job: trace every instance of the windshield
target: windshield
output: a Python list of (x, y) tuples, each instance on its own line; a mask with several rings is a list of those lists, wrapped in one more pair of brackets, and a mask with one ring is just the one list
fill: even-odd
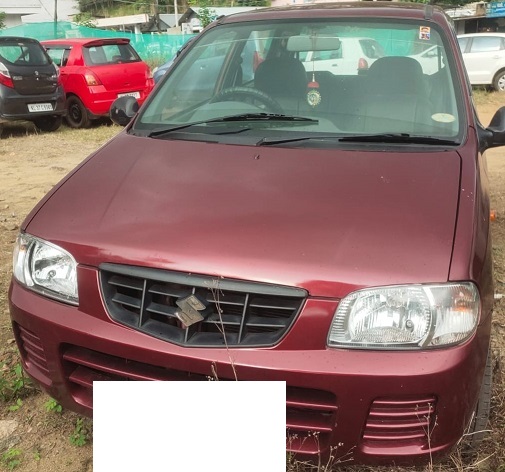
[(91, 66), (96, 65), (106, 65), (118, 63), (133, 62), (140, 61), (140, 58), (133, 48), (133, 47), (128, 44), (105, 44), (103, 45), (96, 45), (84, 47), (83, 52), (86, 64)]
[(277, 140), (313, 140), (344, 136), (385, 134), (437, 138), (444, 142), (459, 141), (462, 126), (459, 108), (459, 89), (455, 88), (452, 70), (452, 56), (448, 54), (443, 40), (433, 23), (368, 19), (364, 21), (357, 20), (281, 21), (260, 21), (228, 24), (212, 28), (196, 39), (187, 52), (169, 73), (134, 125), (133, 132), (166, 137), (177, 128), (177, 133), (219, 135), (236, 133), (234, 139), (239, 142), (255, 136)]
[(42, 66), (50, 64), (50, 61), (44, 50), (40, 44), (32, 41), (24, 41), (21, 39), (0, 41), (0, 59), (1, 61), (17, 65)]

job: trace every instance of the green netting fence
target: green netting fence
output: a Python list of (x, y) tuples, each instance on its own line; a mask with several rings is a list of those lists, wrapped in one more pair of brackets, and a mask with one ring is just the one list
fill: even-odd
[(40, 41), (49, 39), (70, 38), (86, 38), (90, 37), (103, 38), (109, 38), (118, 37), (129, 38), (131, 43), (143, 60), (147, 62), (151, 65), (158, 65), (170, 59), (184, 43), (195, 35), (187, 34), (183, 35), (147, 33), (139, 34), (128, 32), (107, 30), (87, 27), (68, 22), (60, 21), (55, 24), (54, 22), (30, 23), (0, 30), (0, 36), (12, 36), (29, 37), (34, 38)]

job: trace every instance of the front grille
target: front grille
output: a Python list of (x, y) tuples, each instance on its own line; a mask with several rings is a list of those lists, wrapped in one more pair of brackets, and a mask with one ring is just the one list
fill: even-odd
[[(270, 346), (279, 341), (295, 320), (307, 295), (305, 290), (297, 288), (180, 273), (161, 270), (109, 264), (103, 264), (100, 268), (101, 287), (107, 309), (111, 318), (120, 323), (152, 336), (180, 345), (208, 347), (241, 346), (253, 347)], [(200, 312), (204, 319), (187, 327), (180, 321), (178, 301), (194, 294), (206, 307)]]
[(47, 377), (49, 377), (49, 372), (47, 362), (42, 344), (40, 338), (32, 332), (24, 328), (16, 323), (15, 328), (20, 340), (21, 353), (27, 365), (31, 365), (36, 368)]
[(432, 431), (435, 425), (435, 411), (436, 399), (432, 396), (418, 398), (404, 399), (400, 398), (378, 399), (374, 401), (369, 412), (363, 438), (369, 446), (385, 447), (389, 444), (393, 446), (406, 445), (427, 445)]

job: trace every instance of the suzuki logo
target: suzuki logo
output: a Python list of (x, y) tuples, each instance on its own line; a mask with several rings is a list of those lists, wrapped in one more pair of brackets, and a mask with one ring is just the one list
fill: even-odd
[(186, 297), (178, 299), (176, 302), (177, 306), (181, 309), (176, 310), (175, 314), (180, 321), (187, 327), (188, 327), (203, 320), (205, 318), (199, 312), (205, 310), (206, 306), (196, 295), (193, 294)]

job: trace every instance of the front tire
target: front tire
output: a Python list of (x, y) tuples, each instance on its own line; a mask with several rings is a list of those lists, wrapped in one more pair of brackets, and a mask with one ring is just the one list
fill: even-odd
[(493, 80), (493, 87), (495, 91), (501, 92), (505, 92), (505, 70), (500, 70), (495, 76)]
[(47, 132), (51, 132), (55, 131), (61, 127), (62, 121), (62, 116), (49, 116), (40, 118), (34, 120), (34, 124), (39, 131)]
[(88, 114), (87, 109), (79, 98), (75, 96), (68, 96), (66, 103), (67, 113), (66, 118), (67, 124), (72, 128), (86, 128), (90, 126), (91, 119), (90, 121)]

